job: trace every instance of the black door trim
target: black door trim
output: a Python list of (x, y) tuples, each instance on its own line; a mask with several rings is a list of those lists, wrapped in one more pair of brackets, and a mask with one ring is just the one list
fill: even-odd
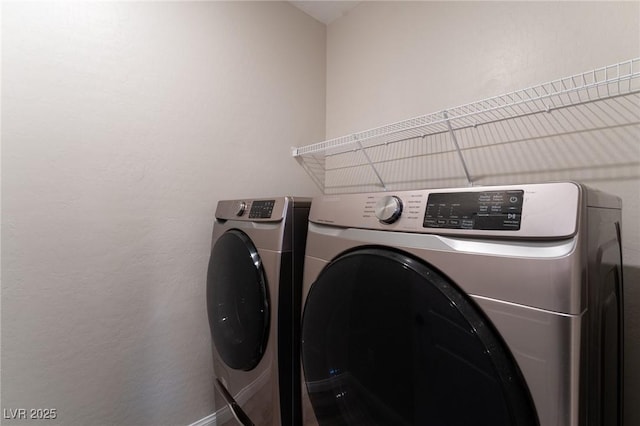
[(211, 334), (215, 347), (225, 364), (234, 369), (248, 371), (256, 367), (264, 355), (269, 337), (270, 317), (270, 307), (267, 282), (261, 258), (255, 245), (245, 233), (237, 229), (230, 229), (219, 237), (213, 246), (207, 274), (207, 307)]
[[(376, 315), (391, 317), (401, 313), (385, 311), (384, 299), (375, 300), (377, 291), (388, 295), (391, 286), (399, 291), (406, 291), (406, 299), (412, 296), (413, 289), (421, 288), (423, 283), (437, 290), (430, 296), (442, 295), (442, 301), (437, 308), (450, 310), (467, 329), (468, 340), (473, 352), (470, 356), (482, 358), (483, 365), (493, 365), (491, 377), (498, 379), (499, 395), (508, 422), (500, 426), (538, 426), (539, 422), (528, 387), (510, 350), (490, 321), (473, 300), (441, 272), (410, 254), (386, 247), (366, 246), (341, 254), (326, 266), (310, 289), (303, 314), (302, 327), (302, 362), (308, 393), (320, 424), (359, 424), (360, 419), (367, 418), (366, 422), (378, 421), (375, 416), (384, 416), (385, 412), (374, 401), (386, 392), (359, 392), (372, 402), (363, 403), (364, 397), (352, 398), (353, 407), (346, 407), (350, 390), (353, 395), (359, 393), (354, 386), (362, 388), (363, 377), (356, 377), (357, 356), (365, 356), (364, 353), (343, 355), (338, 348), (357, 338), (353, 333), (370, 334), (361, 341), (365, 345), (373, 339), (392, 340), (389, 333), (378, 330), (363, 331), (361, 320), (357, 330), (350, 334), (349, 323), (343, 324), (339, 321), (353, 321), (356, 315), (370, 315), (379, 328), (385, 322)], [(352, 287), (354, 295), (367, 301), (359, 302), (354, 299), (347, 303), (337, 299), (336, 293)], [(399, 424), (412, 424), (413, 415), (396, 410), (397, 419), (389, 420)], [(380, 344), (373, 343), (368, 355), (375, 358), (378, 354), (370, 351), (385, 351)], [(370, 303), (378, 307), (379, 311), (358, 310), (358, 303), (363, 306)], [(420, 402), (405, 403), (401, 401), (391, 408), (411, 407)], [(406, 362), (410, 364), (418, 351), (406, 355)], [(336, 371), (335, 365), (341, 363), (345, 370), (350, 368), (354, 371)], [(379, 284), (375, 282), (382, 275), (390, 282)], [(416, 315), (417, 321), (429, 322), (425, 315)], [(373, 406), (374, 415), (362, 413)], [(400, 360), (401, 355), (391, 355), (390, 359)], [(394, 387), (394, 381), (390, 378), (387, 383)], [(397, 365), (388, 365), (388, 369), (396, 369)], [(345, 417), (349, 410), (357, 413)], [(415, 283), (420, 283), (414, 287), (402, 289)], [(412, 390), (405, 394), (416, 397)], [(363, 406), (351, 410), (357, 403)], [(338, 325), (331, 329), (332, 321)], [(472, 421), (483, 422), (480, 417)], [(402, 299), (409, 306), (412, 302)], [(457, 378), (462, 384), (466, 379)], [(404, 375), (409, 371), (405, 365)], [(399, 321), (395, 325), (406, 323)]]

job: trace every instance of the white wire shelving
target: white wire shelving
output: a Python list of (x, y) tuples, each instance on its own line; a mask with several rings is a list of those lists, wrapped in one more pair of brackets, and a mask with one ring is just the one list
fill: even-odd
[(565, 179), (584, 180), (628, 179), (640, 177), (640, 57), (502, 95), (337, 138), (293, 149), (293, 155), (325, 194), (354, 192), (528, 182)]

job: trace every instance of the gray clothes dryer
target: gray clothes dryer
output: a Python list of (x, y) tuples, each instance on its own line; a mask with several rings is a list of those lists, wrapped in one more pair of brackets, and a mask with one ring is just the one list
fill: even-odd
[(621, 200), (574, 183), (539, 184), (322, 196), (312, 202), (305, 260), (301, 354), (303, 369), (303, 417), (305, 425), (540, 426), (620, 426), (622, 422), (622, 288), (620, 234)]
[(215, 382), (217, 401), (226, 404), (226, 409), (217, 411), (216, 421), (218, 425), (300, 425), (300, 392), (299, 335), (302, 268), (310, 200), (290, 197), (220, 201), (217, 205), (207, 277), (207, 308), (212, 340)]

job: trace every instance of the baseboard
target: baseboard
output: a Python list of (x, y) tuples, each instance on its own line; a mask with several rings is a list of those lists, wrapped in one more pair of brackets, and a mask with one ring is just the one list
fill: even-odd
[[(219, 423), (223, 424), (231, 420), (233, 415), (228, 406), (225, 405), (215, 412), (189, 425), (190, 426), (215, 426)], [(244, 405), (248, 400), (258, 389), (266, 384), (269, 378), (270, 370), (265, 370), (257, 379), (238, 393), (235, 400), (241, 405)]]
[(228, 407), (225, 406), (213, 413), (189, 425), (190, 426), (216, 426), (219, 420), (222, 423), (231, 420), (232, 415)]
[(217, 412), (215, 412), (189, 425), (190, 426), (216, 426), (216, 422)]

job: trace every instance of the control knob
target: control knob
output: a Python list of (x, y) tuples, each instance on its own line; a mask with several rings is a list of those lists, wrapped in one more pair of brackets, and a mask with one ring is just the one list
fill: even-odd
[(400, 198), (396, 196), (384, 196), (376, 203), (375, 210), (375, 214), (378, 219), (383, 223), (390, 224), (394, 222), (401, 216), (402, 212), (403, 206), (402, 202)]
[(236, 216), (242, 216), (244, 213), (247, 207), (246, 202), (242, 201), (237, 204), (236, 205), (235, 212)]

